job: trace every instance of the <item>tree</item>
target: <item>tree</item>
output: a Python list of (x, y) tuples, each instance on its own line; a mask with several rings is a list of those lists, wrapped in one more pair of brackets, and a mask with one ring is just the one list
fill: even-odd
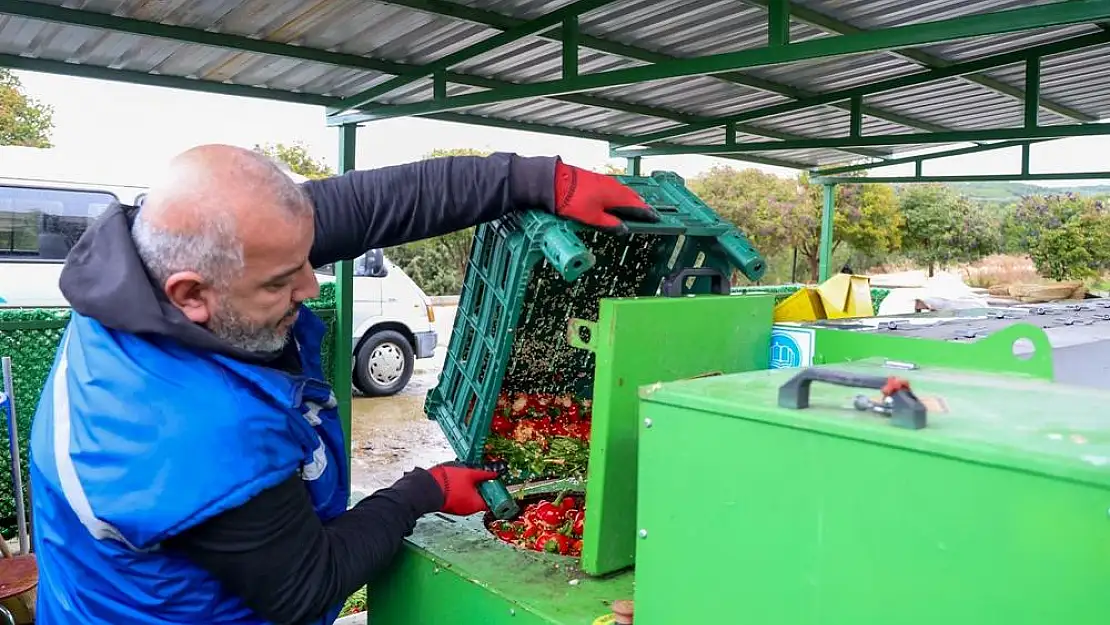
[[(736, 225), (766, 258), (796, 248), (807, 262), (811, 278), (816, 279), (819, 269), (819, 250), (821, 215), (823, 208), (823, 186), (810, 183), (805, 173), (794, 179), (784, 178), (753, 169), (737, 170), (728, 166), (717, 166), (690, 181), (690, 189), (723, 217)], [(833, 252), (845, 243), (856, 249), (873, 254), (896, 250), (900, 247), (902, 220), (892, 188), (888, 185), (838, 185), (833, 238)]]
[(1024, 197), (1014, 211), (1011, 227), (1029, 253), (1039, 273), (1054, 280), (1082, 279), (1096, 276), (1110, 268), (1110, 211), (1102, 201), (1069, 193), (1065, 195), (1043, 196), (1037, 195)]
[(254, 145), (254, 151), (286, 164), (294, 172), (310, 179), (318, 179), (335, 175), (334, 171), (321, 160), (313, 158), (306, 147), (300, 141), (290, 145), (279, 143), (269, 143), (264, 146)]
[[(893, 188), (888, 184), (862, 184), (838, 185), (834, 217), (833, 245), (830, 255), (844, 243), (872, 259), (900, 249), (902, 244), (902, 230), (904, 223)], [(800, 239), (799, 245), (810, 265), (811, 277), (816, 278), (819, 267), (819, 228), (798, 232)], [(808, 186), (809, 210), (819, 217), (823, 211), (824, 193), (822, 185), (810, 184), (807, 175), (803, 173), (799, 179)]]
[[(433, 238), (412, 242), (386, 249), (384, 253), (420, 286), (425, 291), (432, 294), (457, 294), (461, 290), (475, 229), (471, 227)], [(488, 156), (490, 152), (469, 148), (437, 149), (425, 155), (425, 159), (459, 156)]]
[(906, 223), (902, 246), (910, 257), (928, 266), (928, 276), (933, 276), (936, 267), (955, 261), (973, 261), (996, 251), (1001, 243), (999, 221), (986, 211), (982, 205), (971, 202), (948, 187), (941, 185), (913, 186), (905, 192), (901, 199), (901, 210)]
[(799, 187), (793, 180), (786, 179), (754, 169), (738, 170), (729, 166), (715, 166), (707, 172), (689, 181), (689, 189), (723, 218), (737, 226), (763, 255), (768, 256), (790, 248), (792, 244), (791, 229), (805, 226), (798, 223), (798, 206), (805, 201)]
[(53, 147), (50, 137), (54, 127), (53, 118), (53, 108), (37, 101), (24, 93), (21, 81), (8, 70), (0, 68), (0, 145), (8, 145), (41, 148)]

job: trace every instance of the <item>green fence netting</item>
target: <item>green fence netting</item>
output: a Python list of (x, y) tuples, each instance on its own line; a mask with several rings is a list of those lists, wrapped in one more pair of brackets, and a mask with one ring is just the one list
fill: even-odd
[[(58, 344), (71, 314), (68, 308), (0, 308), (0, 357), (7, 356), (12, 359), (14, 392), (17, 417), (19, 445), (27, 516), (30, 517), (28, 446), (32, 419), (37, 407), (44, 383), (53, 365)], [(7, 428), (5, 420), (0, 429), (0, 530), (6, 539), (15, 536), (16, 523)], [(323, 283), (319, 298), (305, 302), (329, 327), (323, 344), (322, 357), (325, 374), (331, 383), (335, 310), (334, 283)]]

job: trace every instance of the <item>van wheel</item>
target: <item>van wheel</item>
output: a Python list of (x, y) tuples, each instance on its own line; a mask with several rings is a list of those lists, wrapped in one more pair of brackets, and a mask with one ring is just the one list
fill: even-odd
[(354, 381), (359, 391), (368, 396), (386, 396), (395, 394), (406, 386), (412, 375), (414, 367), (414, 357), (413, 348), (405, 336), (394, 330), (383, 330), (373, 334), (361, 345), (356, 356), (356, 361)]

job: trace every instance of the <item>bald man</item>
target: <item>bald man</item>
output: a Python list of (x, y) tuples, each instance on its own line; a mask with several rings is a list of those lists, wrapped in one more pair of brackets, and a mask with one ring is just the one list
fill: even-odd
[(558, 158), (526, 158), (507, 154), (439, 159), (296, 184), (270, 161), (250, 151), (226, 146), (201, 146), (174, 158), (166, 178), (151, 189), (141, 209), (114, 205), (86, 232), (68, 256), (59, 285), (74, 309), (34, 420), (31, 444), (33, 528), (40, 573), (38, 622), (52, 624), (324, 624), (334, 622), (345, 597), (385, 569), (420, 516), (437, 511), (466, 516), (486, 509), (475, 487), (496, 475), (451, 464), (413, 470), (348, 510), (347, 456), (333, 392), (324, 381), (320, 352), (325, 326), (302, 302), (319, 294), (313, 268), (381, 248), (455, 231), (524, 209), (543, 210), (599, 228), (623, 232), (623, 218), (654, 221), (658, 218), (636, 194), (613, 179), (565, 165)]

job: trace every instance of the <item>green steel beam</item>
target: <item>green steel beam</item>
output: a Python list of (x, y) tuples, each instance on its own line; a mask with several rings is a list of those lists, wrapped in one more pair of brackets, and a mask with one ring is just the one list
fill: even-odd
[(578, 15), (566, 17), (563, 23), (562, 32), (562, 79), (570, 80), (578, 76), (580, 27)]
[[(422, 71), (420, 67), (297, 46), (156, 23), (18, 0), (0, 0), (0, 13), (81, 26), (88, 26), (132, 34), (156, 37), (232, 50), (242, 50), (332, 64), (337, 66), (402, 75)], [(273, 90), (234, 84), (156, 75), (70, 63), (61, 63), (7, 55), (3, 64), (14, 68), (156, 86), (162, 86), (318, 105), (335, 108), (342, 104), (338, 98)], [(702, 118), (685, 117), (671, 110), (615, 101), (586, 94), (575, 94), (555, 98), (571, 103), (684, 122), (697, 121)], [(488, 89), (510, 88), (513, 83), (441, 70), (437, 76), (435, 91), (438, 101), (446, 101), (446, 82)], [(773, 138), (782, 136), (762, 133), (754, 127), (751, 134)]]
[[(387, 67), (378, 67), (379, 61), (350, 55), (320, 51), (324, 56), (302, 54), (302, 47), (175, 27), (46, 5), (19, 2), (12, 6), (12, 0), (0, 0), (0, 12), (79, 25), (85, 25), (81, 20), (92, 14), (90, 22), (97, 27), (150, 36), (162, 36), (176, 40), (234, 49), (242, 44), (246, 50), (259, 43), (266, 45), (253, 51), (336, 64), (357, 69), (373, 69), (377, 71), (410, 72), (416, 67), (389, 63)], [(159, 86), (324, 106), (334, 109), (343, 105), (339, 98), (274, 90), (256, 87), (114, 69), (6, 55), (0, 55), (0, 65), (27, 70), (155, 86)], [(705, 118), (682, 114), (672, 110), (616, 101), (585, 94), (573, 94), (554, 98), (566, 102), (676, 121), (680, 123), (699, 122)], [(449, 72), (441, 72), (436, 90), (439, 101), (446, 101), (445, 81), (490, 89), (511, 87), (513, 83)], [(781, 139), (800, 138), (796, 135), (763, 130), (756, 127), (746, 127), (745, 132), (757, 136)], [(869, 150), (855, 152), (864, 156), (884, 158), (886, 153)], [(606, 136), (609, 141), (616, 136)]]
[(244, 51), (330, 64), (349, 68), (396, 74), (412, 67), (383, 60), (264, 40), (116, 16), (89, 10), (70, 9), (50, 4), (20, 0), (0, 0), (0, 13), (53, 22), (146, 36), (233, 50)]
[(239, 97), (245, 97), (319, 106), (331, 106), (338, 102), (337, 98), (312, 94), (296, 93), (280, 90), (165, 75), (156, 75), (137, 71), (116, 69), (50, 60), (30, 58), (0, 53), (0, 67), (37, 72), (158, 87), (186, 90)]
[(834, 230), (834, 222), (836, 187), (835, 183), (826, 181), (823, 186), (823, 209), (822, 209), (818, 256), (819, 262), (819, 276), (817, 282), (822, 283), (829, 279)]
[[(524, 20), (494, 12), (461, 5), (445, 0), (376, 0), (382, 3), (414, 9), (441, 16), (448, 17), (503, 30), (522, 24)], [(586, 35), (579, 33), (579, 44), (584, 47), (615, 56), (619, 56), (647, 63), (657, 63), (676, 60), (680, 58), (633, 46)], [(740, 72), (722, 72), (711, 74), (713, 78), (765, 92), (772, 93), (793, 99), (800, 99), (814, 96), (813, 92)], [(933, 132), (945, 131), (949, 128), (866, 105), (863, 112), (869, 116), (911, 128)], [(565, 41), (558, 30), (549, 30), (536, 36), (558, 42)], [(845, 108), (843, 104), (833, 104), (834, 107)]]
[(1041, 64), (1041, 58), (1033, 57), (1026, 61), (1024, 111), (1024, 124), (1026, 128), (1033, 128), (1039, 125)]
[(768, 0), (768, 7), (769, 14), (768, 23), (768, 46), (778, 46), (790, 44), (790, 0)]
[(628, 158), (626, 166), (626, 174), (632, 176), (641, 176), (642, 166), (642, 159), (638, 158)]
[(810, 180), (815, 183), (828, 184), (862, 184), (873, 183), (896, 184), (922, 183), (991, 182), (1061, 181), (1100, 180), (1110, 180), (1110, 172), (1073, 172), (1067, 173), (994, 174), (933, 176), (898, 176), (878, 177), (874, 176), (856, 177), (815, 177)]
[[(843, 35), (859, 34), (867, 31), (831, 17), (812, 9), (800, 6), (790, 6), (792, 16), (800, 21), (828, 32)], [(1023, 102), (1026, 96), (1022, 90), (985, 75), (960, 75), (962, 79)], [(886, 52), (918, 63), (928, 68), (941, 68), (952, 64), (952, 62), (918, 50), (887, 50)], [(1046, 100), (1038, 99), (1038, 105), (1063, 117), (1085, 122), (1097, 121), (1096, 118), (1066, 106)], [(743, 0), (750, 4), (765, 7), (778, 0)], [(1051, 6), (1060, 6), (1059, 2)]]
[(819, 149), (843, 149), (876, 146), (884, 146), (981, 142), (1011, 140), (1027, 140), (1070, 137), (1110, 135), (1110, 123), (1047, 126), (1034, 128), (1006, 128), (938, 133), (925, 133), (856, 137), (816, 138), (791, 141), (753, 142), (738, 143), (734, 145), (717, 144), (711, 145), (683, 145), (660, 148), (632, 149), (619, 151), (616, 155), (624, 157), (693, 154), (708, 155), (733, 154), (752, 152)]
[(546, 29), (565, 23), (567, 19), (592, 11), (611, 3), (616, 0), (579, 0), (535, 19), (530, 20), (424, 65), (415, 70), (389, 80), (364, 91), (344, 99), (342, 110), (330, 114), (334, 115), (349, 112), (371, 103), (377, 98), (441, 70), (446, 70), (451, 67)]
[[(154, 75), (141, 72), (82, 65), (57, 61), (27, 58), (14, 55), (0, 54), (0, 66), (13, 69), (175, 89), (240, 97), (246, 97), (327, 107), (338, 105), (338, 98), (308, 94), (300, 94), (277, 90), (164, 75)], [(521, 122), (454, 113), (444, 113), (425, 116), (430, 119), (472, 125), (517, 130), (606, 142), (628, 140), (622, 136), (526, 122)], [(721, 157), (741, 161), (793, 169), (812, 169), (814, 164), (753, 155), (740, 157)], [(661, 147), (673, 145), (661, 142), (654, 145)]]
[(951, 64), (943, 68), (930, 70), (883, 80), (860, 86), (816, 95), (793, 102), (772, 105), (698, 124), (692, 124), (634, 137), (632, 145), (669, 139), (705, 130), (722, 124), (752, 121), (767, 117), (877, 94), (1022, 62), (1026, 62), (1030, 59), (1071, 52), (1082, 49), (1110, 43), (1110, 32), (1104, 31), (1010, 52), (994, 55), (966, 62)]
[(812, 173), (817, 176), (833, 176), (841, 174), (911, 163), (919, 164), (925, 161), (1003, 149), (1028, 145), (1032, 143), (1037, 143), (1050, 140), (1043, 139), (1036, 141), (1013, 141), (999, 142), (942, 151), (922, 155), (902, 157), (876, 163), (861, 163), (818, 170)]
[[(349, 458), (351, 451), (352, 389), (353, 315), (353, 264), (351, 260), (342, 260), (335, 263), (336, 309), (333, 362), (333, 391), (335, 395), (344, 431), (345, 444), (344, 448)], [(357, 125), (339, 127), (339, 144), (338, 169), (340, 174), (356, 169), (356, 151)]]
[[(242, 50), (332, 64), (345, 67), (404, 75), (425, 71), (421, 66), (407, 65), (291, 45), (168, 25), (49, 5), (11, 0), (0, 0), (0, 12), (32, 18), (169, 39), (236, 50)], [(686, 123), (702, 121), (704, 117), (688, 116), (671, 110), (617, 101), (584, 94), (571, 94), (554, 98), (561, 101)], [(111, 80), (165, 86), (174, 85), (201, 91), (224, 92), (234, 95), (252, 95), (253, 87), (189, 79), (194, 87), (185, 86), (171, 77), (158, 77), (136, 72), (113, 74)], [(446, 81), (493, 90), (514, 87), (514, 83), (450, 72), (440, 69), (435, 88), (436, 101), (447, 102)], [(287, 101), (325, 105), (331, 110), (345, 106), (338, 98), (289, 93), (290, 98), (272, 97)], [(73, 71), (44, 70), (53, 73), (92, 77), (99, 73), (118, 71), (77, 64), (63, 63)], [(747, 126), (743, 131), (756, 136), (788, 140), (801, 137)], [(886, 153), (871, 150), (854, 151), (867, 157), (884, 158)], [(211, 85), (222, 85), (229, 88), (225, 91)], [(603, 0), (588, 0), (596, 5)], [(329, 125), (344, 125), (341, 120)]]
[[(426, 115), (422, 117), (448, 122), (547, 134), (599, 141), (610, 141), (624, 139), (620, 136), (553, 126), (531, 122), (512, 121), (451, 112)], [(811, 170), (815, 165), (792, 160), (758, 155), (742, 154), (744, 155), (722, 155), (718, 158), (748, 163), (753, 163), (790, 169)], [(665, 146), (672, 145), (664, 143), (655, 145)]]
[(745, 50), (690, 59), (681, 59), (637, 67), (593, 73), (568, 80), (563, 79), (522, 84), (486, 92), (450, 97), (443, 101), (366, 107), (361, 113), (333, 117), (335, 123), (351, 123), (453, 110), (521, 99), (554, 96), (678, 77), (707, 75), (735, 70), (871, 52), (877, 52), (981, 36), (1008, 33), (1110, 19), (1110, 0), (1071, 0), (1064, 2), (906, 25), (848, 35), (831, 36), (780, 46)]

